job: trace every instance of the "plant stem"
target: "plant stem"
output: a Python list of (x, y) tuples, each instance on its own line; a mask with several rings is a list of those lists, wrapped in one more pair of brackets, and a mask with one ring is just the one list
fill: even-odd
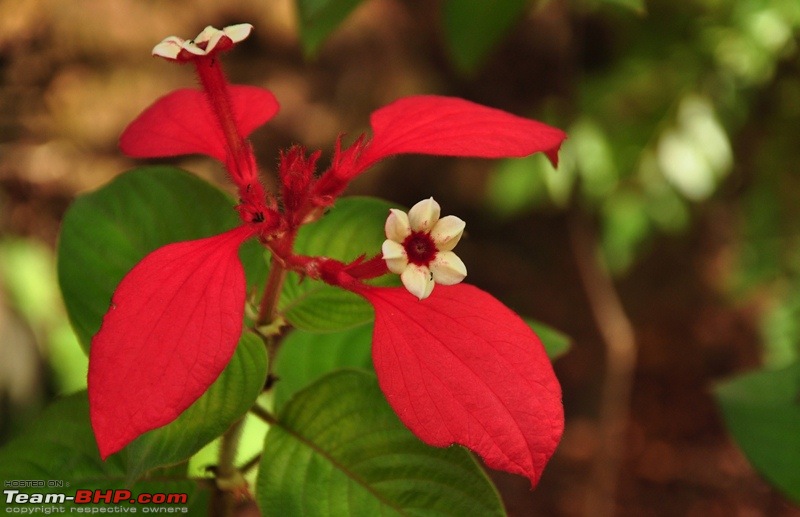
[(261, 300), (258, 317), (256, 323), (256, 328), (272, 323), (277, 315), (277, 307), (282, 287), (286, 277), (287, 271), (282, 262), (273, 255), (271, 261), (269, 274), (264, 294)]
[(217, 469), (217, 477), (222, 478), (229, 478), (236, 472), (235, 461), (243, 428), (244, 418), (241, 418), (228, 429), (222, 436), (219, 454), (219, 459)]
[(251, 470), (257, 466), (260, 462), (262, 455), (260, 452), (241, 466), (240, 471), (244, 474), (248, 473)]
[(258, 417), (266, 423), (270, 425), (273, 425), (278, 423), (277, 419), (270, 413), (262, 407), (256, 404), (251, 407), (250, 410), (254, 415)]
[[(267, 378), (264, 390), (268, 392), (275, 380), (274, 373), (274, 365), (278, 347), (276, 336), (282, 323), (278, 321), (278, 303), (284, 282), (288, 271), (280, 260), (273, 254), (271, 261), (269, 274), (263, 297), (260, 303), (259, 313), (255, 325), (258, 334), (264, 342), (267, 352)], [(268, 325), (274, 325), (274, 329), (270, 329), (270, 333), (263, 333), (258, 330)]]
[(599, 410), (599, 444), (585, 500), (584, 514), (599, 517), (606, 517), (614, 514), (619, 471), (630, 410), (630, 402), (637, 351), (635, 333), (604, 263), (597, 255), (598, 247), (596, 237), (585, 222), (576, 220), (571, 229), (572, 245), (580, 276), (595, 320), (606, 347), (606, 370)]
[[(217, 480), (217, 489), (214, 494), (212, 515), (219, 516), (231, 515), (235, 503), (226, 485), (237, 485), (237, 478), (241, 478), (241, 471), (237, 468), (235, 463), (244, 423), (244, 417), (235, 423), (222, 435), (219, 453), (216, 476)], [(278, 302), (287, 271), (281, 262), (273, 255), (264, 293), (260, 303), (259, 312), (255, 325), (256, 329), (272, 323), (276, 320)], [(268, 354), (268, 380), (271, 374), (277, 345), (273, 335), (264, 335), (259, 333), (264, 341)]]
[(215, 516), (231, 516), (235, 501), (231, 495), (231, 491), (223, 487), (240, 476), (235, 464), (237, 454), (244, 423), (244, 417), (236, 422), (222, 435), (216, 473), (217, 485), (211, 501), (212, 510), (211, 514)]
[(234, 182), (240, 189), (247, 185), (258, 183), (257, 172), (253, 166), (254, 160), (250, 160), (251, 149), (237, 126), (232, 100), (227, 80), (216, 57), (202, 57), (194, 60), (198, 76), (210, 105), (224, 136), (228, 153), (227, 166)]

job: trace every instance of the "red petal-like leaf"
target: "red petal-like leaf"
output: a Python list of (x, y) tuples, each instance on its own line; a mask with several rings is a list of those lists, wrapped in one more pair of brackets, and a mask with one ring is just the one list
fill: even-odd
[(438, 96), (413, 96), (400, 99), (374, 112), (371, 117), (371, 125), (375, 136), (360, 158), (358, 170), (362, 170), (371, 164), (390, 155), (404, 153), (412, 153), (453, 156), (494, 158), (507, 157), (522, 157), (538, 152), (544, 152), (555, 166), (558, 160), (558, 151), (566, 136), (563, 131), (545, 124), (458, 98)]
[(489, 467), (523, 475), (535, 486), (560, 439), (564, 423), (560, 386), (540, 341), (520, 317), (490, 295), (473, 286), (460, 284), (452, 286), (436, 285), (430, 298), (420, 301), (402, 288), (366, 288), (359, 291), (374, 306), (376, 315), (373, 343), (373, 360), (381, 388), (390, 404), (403, 422), (421, 439), (430, 445), (442, 447), (458, 442), (480, 455)]
[[(120, 148), (127, 155), (139, 158), (163, 157), (190, 154), (205, 154), (224, 162), (226, 158), (226, 145), (224, 135), (204, 91), (192, 89), (179, 89), (159, 99), (137, 117), (125, 130), (120, 139)], [(272, 118), (280, 107), (271, 91), (256, 87), (236, 85), (228, 86), (239, 131), (245, 137)]]
[(101, 455), (104, 459), (122, 448), (142, 433), (169, 423), (203, 394), (219, 375), (232, 356), (242, 331), (245, 296), (245, 276), (238, 254), (239, 245), (252, 234), (248, 227), (243, 226), (217, 236), (167, 245), (149, 254), (124, 277), (117, 288), (99, 331), (92, 340), (89, 365), (88, 386), (91, 420)]

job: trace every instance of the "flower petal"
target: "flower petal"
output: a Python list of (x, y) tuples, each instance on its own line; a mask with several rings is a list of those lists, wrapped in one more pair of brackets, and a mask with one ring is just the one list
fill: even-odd
[(221, 39), (225, 35), (222, 30), (217, 29), (212, 26), (207, 26), (198, 36), (194, 38), (193, 43), (198, 46), (201, 44), (205, 43), (204, 52), (206, 54), (212, 52)]
[(149, 254), (124, 277), (113, 295), (110, 308), (91, 344), (88, 380), (91, 420), (101, 455), (104, 459), (122, 448), (142, 433), (169, 423), (202, 395), (223, 370), (233, 353), (242, 331), (245, 299), (245, 276), (238, 254), (239, 245), (253, 233), (249, 227), (243, 226), (217, 236), (167, 245)]
[(177, 59), (177, 58), (181, 51), (184, 40), (175, 36), (171, 36), (164, 39), (153, 48), (152, 55), (161, 57), (172, 60)]
[(471, 157), (497, 158), (502, 157), (522, 157), (538, 152), (544, 152), (553, 164), (557, 165), (559, 148), (566, 137), (564, 132), (548, 125), (458, 98), (428, 95), (402, 98), (374, 112), (370, 118), (374, 137), (359, 159), (357, 170), (362, 171), (370, 165), (390, 155), (408, 153)]
[(409, 263), (405, 249), (401, 244), (393, 240), (387, 239), (382, 246), (382, 258), (385, 260), (387, 268), (392, 272), (396, 274), (402, 274), (406, 269)]
[(441, 251), (450, 251), (455, 247), (462, 237), (466, 222), (455, 216), (449, 215), (439, 220), (435, 225), (431, 231), (431, 237), (436, 245), (437, 249)]
[(195, 56), (204, 56), (212, 54), (216, 51), (222, 51), (230, 49), (233, 45), (247, 38), (253, 29), (252, 25), (247, 23), (228, 26), (221, 30), (209, 25), (192, 40), (187, 40), (174, 36), (167, 37), (154, 47), (152, 51), (153, 55), (176, 61), (183, 62), (194, 59)]
[(411, 233), (411, 228), (408, 215), (404, 211), (396, 209), (390, 209), (390, 213), (385, 224), (385, 233), (387, 238), (397, 242), (402, 243)]
[(432, 198), (423, 200), (415, 204), (409, 211), (408, 216), (412, 230), (418, 232), (427, 232), (431, 230), (439, 220), (441, 208), (439, 204)]
[(445, 447), (458, 442), (480, 455), (489, 467), (527, 476), (533, 485), (537, 483), (563, 432), (564, 419), (560, 386), (540, 341), (525, 322), (492, 296), (470, 285), (460, 284), (455, 286), (438, 286), (427, 300), (420, 302), (400, 288), (366, 288), (360, 292), (374, 307), (376, 316), (373, 337), (373, 360), (381, 388), (390, 404), (404, 424), (429, 445)]
[(432, 274), (428, 267), (409, 264), (401, 274), (401, 280), (406, 289), (420, 300), (427, 298), (432, 292), (434, 285)]
[[(193, 89), (179, 89), (159, 99), (137, 117), (124, 131), (120, 139), (120, 149), (129, 156), (139, 158), (163, 157), (189, 154), (205, 154), (224, 162), (227, 154), (225, 138), (204, 92)], [(277, 112), (279, 107), (274, 95), (268, 90), (250, 86), (230, 86), (229, 90), (239, 131), (245, 137), (272, 118)]]
[(253, 29), (253, 24), (245, 23), (228, 26), (223, 28), (223, 32), (231, 39), (233, 43), (237, 43), (245, 39), (249, 36)]
[(435, 258), (430, 265), (430, 269), (433, 274), (433, 279), (435, 283), (445, 285), (453, 285), (459, 283), (466, 277), (467, 273), (466, 267), (462, 260), (457, 255), (451, 251), (438, 252)]
[(248, 23), (242, 23), (225, 27), (221, 30), (209, 25), (192, 41), (196, 44), (207, 43), (205, 49), (207, 53), (213, 50), (223, 36), (231, 40), (232, 43), (237, 43), (247, 38), (253, 30), (253, 26)]

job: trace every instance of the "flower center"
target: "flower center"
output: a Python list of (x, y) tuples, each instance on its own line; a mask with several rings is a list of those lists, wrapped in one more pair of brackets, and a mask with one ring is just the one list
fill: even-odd
[(413, 232), (405, 239), (403, 243), (409, 262), (416, 265), (428, 265), (435, 257), (438, 250), (429, 233), (419, 232)]

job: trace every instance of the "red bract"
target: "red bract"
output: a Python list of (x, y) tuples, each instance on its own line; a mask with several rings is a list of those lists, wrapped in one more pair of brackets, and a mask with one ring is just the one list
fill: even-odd
[(458, 98), (430, 95), (421, 95), (402, 98), (372, 113), (370, 120), (373, 136), (366, 144), (359, 140), (349, 151), (337, 152), (339, 158), (321, 179), (314, 192), (321, 197), (337, 197), (354, 178), (379, 161), (393, 155), (410, 153), (449, 156), (491, 158), (524, 156), (543, 151), (553, 164), (557, 164), (557, 152), (567, 135), (563, 131), (544, 124)]
[(362, 167), (366, 167), (389, 155), (408, 153), (469, 157), (497, 158), (504, 157), (522, 157), (538, 152), (544, 152), (555, 166), (558, 159), (557, 153), (566, 136), (563, 131), (538, 122), (513, 115), (506, 112), (457, 98), (428, 95), (403, 98), (376, 111), (369, 117), (374, 136), (370, 144), (361, 156), (359, 162)]
[[(221, 31), (208, 27), (195, 42), (170, 37), (156, 48), (157, 54), (170, 60), (193, 61), (205, 92), (183, 89), (159, 99), (126, 129), (120, 141), (123, 151), (139, 158), (203, 152), (222, 161), (239, 190), (241, 227), (215, 237), (166, 246), (150, 254), (122, 280), (91, 348), (89, 386), (92, 423), (103, 458), (121, 449), (139, 434), (172, 421), (209, 387), (230, 359), (241, 332), (245, 299), (243, 271), (236, 252), (243, 240), (256, 235), (273, 253), (275, 265), (356, 292), (373, 304), (376, 316), (373, 357), (381, 388), (404, 423), (425, 442), (440, 447), (459, 442), (480, 454), (489, 466), (527, 476), (535, 485), (564, 428), (559, 386), (539, 340), (520, 318), (487, 293), (467, 285), (441, 285), (423, 302), (402, 289), (369, 287), (362, 281), (388, 272), (381, 255), (344, 264), (325, 257), (302, 257), (292, 251), (298, 227), (319, 217), (356, 176), (381, 159), (395, 154), (414, 153), (495, 158), (545, 152), (554, 164), (565, 134), (558, 129), (464, 100), (437, 96), (414, 96), (401, 99), (372, 113), (372, 140), (360, 137), (347, 149), (338, 144), (330, 167), (318, 178), (313, 174), (319, 153), (308, 155), (298, 146), (282, 154), (280, 168), (282, 211), (273, 196), (261, 187), (252, 150), (245, 137), (277, 112), (277, 102), (265, 89), (227, 85), (217, 55), (248, 35), (251, 27), (243, 24)], [(268, 324), (274, 303), (262, 303), (258, 324)], [(447, 284), (460, 280), (451, 276), (441, 279)], [(439, 254), (452, 248), (440, 243)], [(264, 290), (277, 296), (278, 288)]]
[(462, 284), (451, 286), (437, 286), (429, 297), (421, 302), (403, 288), (366, 288), (358, 291), (374, 306), (376, 315), (372, 351), (373, 361), (382, 391), (401, 420), (421, 439), (431, 445), (440, 447), (461, 444), (478, 453), (489, 467), (527, 476), (534, 487), (561, 437), (564, 422), (560, 386), (539, 339), (518, 316), (490, 295), (472, 286)]
[[(228, 151), (222, 130), (205, 92), (193, 89), (180, 89), (160, 98), (127, 127), (120, 139), (120, 149), (130, 157), (144, 158), (167, 157), (188, 154), (205, 154), (225, 163)], [(237, 126), (244, 137), (268, 121), (277, 113), (279, 106), (273, 94), (267, 90), (250, 86), (231, 86), (230, 90)]]
[(232, 356), (242, 331), (245, 296), (245, 277), (238, 255), (239, 245), (253, 233), (246, 227), (240, 227), (218, 236), (168, 245), (149, 254), (124, 277), (113, 295), (110, 308), (92, 341), (89, 364), (89, 397), (92, 426), (103, 458), (119, 450), (142, 433), (169, 423), (204, 393), (219, 375)]

